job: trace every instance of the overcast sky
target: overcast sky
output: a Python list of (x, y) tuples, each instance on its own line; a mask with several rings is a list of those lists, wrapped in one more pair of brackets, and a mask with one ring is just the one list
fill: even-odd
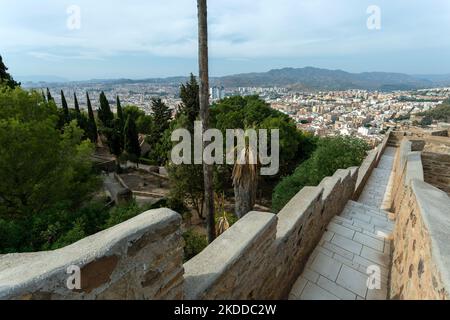
[[(450, 73), (450, 0), (209, 0), (210, 67), (212, 76), (255, 71), (266, 71), (273, 68), (311, 66), (356, 72), (369, 71), (388, 71), (415, 74)], [(184, 75), (197, 71), (197, 40), (196, 0), (0, 0), (0, 53), (14, 76), (51, 75), (74, 80), (98, 78), (139, 78)], [(367, 29), (368, 9), (369, 5), (377, 5), (381, 10), (381, 30)], [(67, 22), (72, 16), (66, 10), (72, 5), (78, 5), (81, 11), (80, 29), (69, 29)]]

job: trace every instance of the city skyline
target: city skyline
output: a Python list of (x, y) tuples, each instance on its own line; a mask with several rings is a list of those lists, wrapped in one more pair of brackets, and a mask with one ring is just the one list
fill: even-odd
[[(351, 0), (338, 3), (329, 0), (313, 1), (234, 1), (209, 1), (211, 69), (209, 74), (216, 76), (250, 72), (259, 72), (277, 68), (311, 66), (330, 69), (341, 69), (351, 72), (379, 71), (412, 74), (450, 74), (450, 61), (444, 58), (450, 54), (450, 44), (444, 31), (450, 28), (450, 2), (437, 0), (412, 5), (407, 1), (361, 1)], [(2, 0), (0, 14), (0, 51), (11, 72), (19, 78), (33, 76), (55, 76), (70, 80), (122, 78), (136, 79), (185, 75), (197, 71), (196, 44), (196, 1), (134, 1), (128, 4), (112, 1), (105, 2), (71, 1), (19, 1)], [(375, 13), (369, 9), (374, 5), (379, 8), (380, 29), (369, 29), (366, 22)], [(79, 9), (79, 25), (72, 20), (77, 15), (74, 5)]]

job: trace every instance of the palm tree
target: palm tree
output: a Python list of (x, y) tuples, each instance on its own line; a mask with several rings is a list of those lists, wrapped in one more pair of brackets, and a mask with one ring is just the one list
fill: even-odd
[(258, 183), (258, 160), (256, 151), (247, 142), (246, 145), (242, 150), (238, 151), (238, 159), (233, 168), (232, 176), (235, 198), (235, 214), (239, 219), (246, 215), (248, 212), (252, 211), (256, 201), (256, 194)]
[[(209, 93), (208, 48), (207, 9), (207, 0), (197, 0), (198, 12), (199, 61), (200, 89), (200, 117), (203, 124), (203, 129), (204, 131), (208, 129), (209, 121)], [(213, 166), (203, 163), (205, 205), (207, 220), (207, 230), (209, 244), (216, 238), (215, 225), (214, 202), (213, 179)], [(205, 142), (203, 146), (205, 148)]]

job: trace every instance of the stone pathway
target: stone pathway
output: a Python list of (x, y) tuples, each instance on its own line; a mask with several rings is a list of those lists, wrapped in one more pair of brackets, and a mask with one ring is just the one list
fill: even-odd
[[(349, 201), (340, 216), (334, 217), (319, 244), (311, 255), (303, 272), (292, 288), (289, 299), (295, 300), (387, 300), (389, 273), (391, 261), (391, 243), (390, 236), (394, 227), (394, 222), (389, 219), (389, 212), (382, 210), (389, 207), (393, 165), (396, 148), (388, 147), (382, 156), (378, 167), (374, 169), (362, 193), (358, 202)], [(379, 271), (379, 277), (371, 282), (377, 288), (369, 289), (368, 280), (376, 278), (368, 276), (375, 271)]]

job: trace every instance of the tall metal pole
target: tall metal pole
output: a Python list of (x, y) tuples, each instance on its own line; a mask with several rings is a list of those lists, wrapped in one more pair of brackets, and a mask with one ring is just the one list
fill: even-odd
[[(198, 21), (199, 43), (199, 72), (200, 84), (199, 88), (200, 94), (200, 117), (203, 124), (203, 131), (207, 130), (209, 126), (209, 78), (208, 55), (208, 39), (207, 16), (207, 0), (197, 0), (198, 10)], [(215, 226), (214, 203), (213, 178), (213, 167), (204, 163), (203, 161), (204, 185), (205, 206), (207, 218), (207, 230), (209, 244), (216, 238)], [(203, 148), (205, 148), (206, 144), (204, 141)]]

